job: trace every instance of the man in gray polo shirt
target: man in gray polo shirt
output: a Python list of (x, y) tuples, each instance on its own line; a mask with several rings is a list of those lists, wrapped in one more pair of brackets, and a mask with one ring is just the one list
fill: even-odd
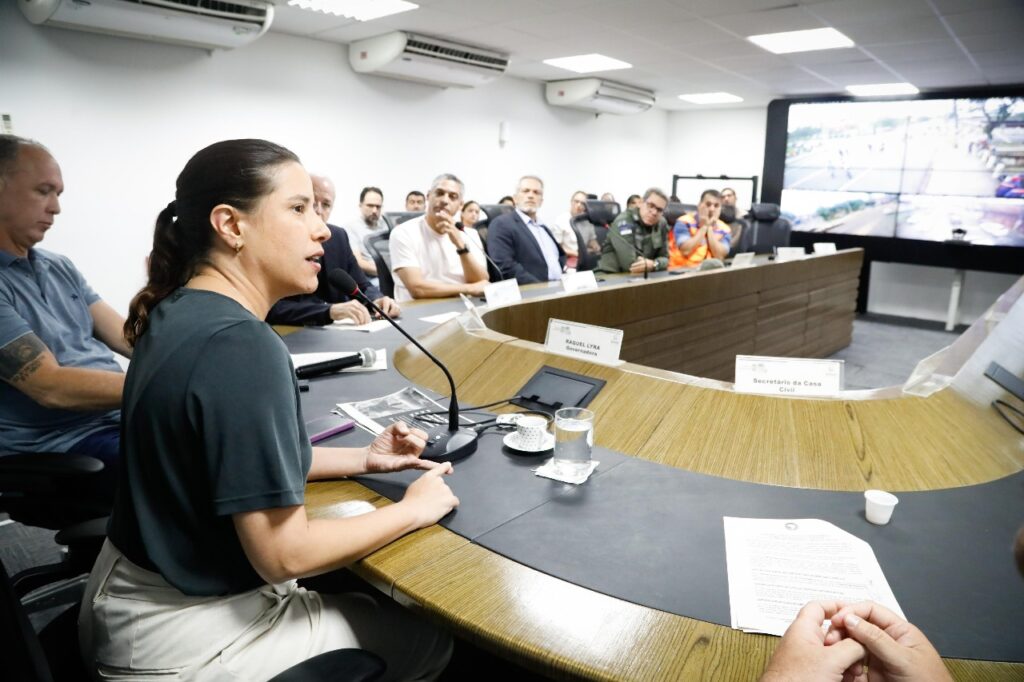
[(123, 337), (123, 318), (96, 294), (67, 257), (36, 248), (60, 211), (59, 196), (64, 189), (59, 165), (41, 144), (11, 135), (0, 135), (0, 454), (16, 452), (69, 452), (92, 455), (112, 465), (117, 460), (119, 411), (124, 375), (111, 350), (128, 357), (131, 352)]

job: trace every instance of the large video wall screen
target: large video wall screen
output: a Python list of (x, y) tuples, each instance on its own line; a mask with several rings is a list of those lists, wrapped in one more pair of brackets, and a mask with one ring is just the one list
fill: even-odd
[(1024, 247), (1024, 97), (999, 97), (872, 101), (794, 103), (789, 106), (781, 207), (797, 231), (875, 237), (889, 237), (940, 242), (953, 237), (956, 229), (973, 245)]

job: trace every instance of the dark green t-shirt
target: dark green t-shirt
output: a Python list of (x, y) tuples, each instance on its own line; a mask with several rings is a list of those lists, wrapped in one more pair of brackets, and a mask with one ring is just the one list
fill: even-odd
[(178, 289), (151, 312), (148, 329), (136, 345), (126, 379), (122, 411), (122, 457), (120, 485), (109, 527), (109, 538), (133, 563), (161, 574), (172, 585), (188, 595), (222, 595), (247, 591), (265, 583), (247, 560), (231, 520), (234, 513), (302, 504), (312, 453), (300, 410), (298, 388), (288, 350), (272, 329), (233, 300), (212, 292)]

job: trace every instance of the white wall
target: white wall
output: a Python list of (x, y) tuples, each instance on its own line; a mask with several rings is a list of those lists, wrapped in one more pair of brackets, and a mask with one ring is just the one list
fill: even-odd
[[(492, 202), (511, 192), (519, 175), (535, 172), (546, 180), (546, 203), (541, 215), (552, 218), (568, 209), (570, 195), (576, 189), (625, 195), (664, 181), (668, 113), (658, 109), (633, 117), (598, 116), (547, 106), (541, 85), (509, 77), (477, 90), (445, 89), (353, 74), (342, 45), (271, 33), (244, 49), (209, 54), (201, 50), (35, 26), (26, 21), (14, 3), (0, 2), (0, 112), (12, 114), (16, 133), (46, 143), (62, 166), (65, 184), (63, 212), (42, 246), (71, 256), (100, 294), (121, 311), (144, 281), (143, 258), (148, 253), (155, 216), (174, 196), (174, 178), (194, 151), (221, 138), (266, 137), (293, 149), (309, 169), (332, 175), (339, 193), (334, 219), (344, 220), (356, 207), (360, 187), (372, 184), (384, 189), (386, 209), (401, 211), (406, 191), (426, 188), (436, 173), (453, 171), (467, 183), (467, 197)], [(511, 139), (504, 149), (498, 147), (498, 126), (507, 120)]]
[[(761, 183), (765, 140), (766, 108), (749, 108), (673, 112), (669, 119), (668, 152), (668, 174), (744, 177), (757, 175)], [(749, 206), (750, 200), (740, 189), (739, 203), (744, 207)], [(696, 203), (699, 197), (681, 196), (683, 203)], [(726, 183), (719, 182), (708, 185), (717, 188)]]

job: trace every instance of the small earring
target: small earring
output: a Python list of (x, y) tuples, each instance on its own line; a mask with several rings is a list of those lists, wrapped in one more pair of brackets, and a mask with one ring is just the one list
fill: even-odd
[(240, 241), (234, 244), (234, 249), (237, 255), (241, 251), (243, 247), (243, 243)]

